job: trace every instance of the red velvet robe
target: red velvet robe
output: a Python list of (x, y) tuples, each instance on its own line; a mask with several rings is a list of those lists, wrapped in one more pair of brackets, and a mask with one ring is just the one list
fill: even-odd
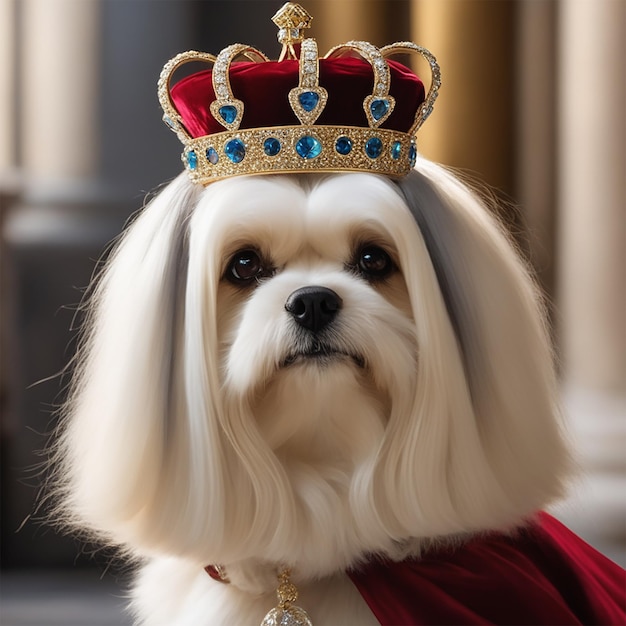
[(437, 625), (572, 625), (583, 624), (626, 625), (626, 574), (623, 569), (602, 555), (549, 515), (541, 512), (535, 523), (511, 535), (494, 533), (476, 538), (457, 548), (430, 553), (418, 560), (409, 560), (399, 563), (374, 561), (348, 573), (382, 626)]

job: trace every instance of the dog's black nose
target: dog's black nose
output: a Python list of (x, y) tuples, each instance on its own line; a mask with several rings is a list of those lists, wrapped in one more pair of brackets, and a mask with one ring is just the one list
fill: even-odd
[(301, 326), (313, 332), (318, 332), (331, 322), (336, 316), (342, 305), (342, 300), (338, 294), (329, 288), (318, 286), (308, 286), (297, 289), (289, 296), (284, 307)]

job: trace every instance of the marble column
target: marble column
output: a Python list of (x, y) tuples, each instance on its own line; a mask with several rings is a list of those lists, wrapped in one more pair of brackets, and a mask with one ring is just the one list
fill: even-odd
[(559, 103), (558, 152), (560, 168), (558, 182), (559, 212), (559, 285), (557, 302), (560, 316), (560, 340), (567, 407), (579, 448), (581, 465), (585, 475), (575, 485), (576, 500), (567, 511), (574, 526), (603, 544), (613, 545), (622, 561), (626, 561), (626, 464), (624, 454), (626, 443), (626, 118), (626, 4), (620, 0), (570, 0), (559, 3)]
[[(184, 48), (191, 25), (190, 2), (102, 2), (98, 0), (20, 0), (10, 5), (16, 11), (11, 33), (15, 42), (17, 69), (17, 105), (9, 114), (9, 127), (16, 130), (15, 163), (21, 181), (20, 193), (3, 223), (3, 295), (11, 305), (10, 315), (2, 317), (2, 335), (12, 338), (2, 365), (10, 363), (10, 379), (3, 404), (12, 410), (2, 434), (3, 505), (2, 509), (3, 565), (72, 566), (79, 552), (78, 546), (31, 521), (46, 512), (36, 508), (42, 480), (42, 451), (55, 425), (55, 416), (69, 378), (60, 374), (71, 359), (76, 342), (77, 310), (98, 259), (109, 241), (120, 232), (129, 214), (140, 208), (146, 191), (180, 171), (180, 147), (161, 122), (156, 95), (156, 79), (165, 60)], [(5, 26), (0, 16), (0, 43)], [(0, 0), (3, 13), (8, 0)]]
[(21, 0), (22, 33), (20, 39), (20, 50), (22, 62), (21, 133), (22, 160), (25, 175), (41, 189), (45, 185), (85, 185), (97, 175), (99, 146), (98, 99), (99, 76), (97, 71), (100, 52), (99, 37), (100, 3), (96, 1), (58, 0)]
[(11, 107), (7, 114), (10, 137), (10, 167), (19, 174), (20, 185), (2, 224), (3, 270), (3, 294), (9, 304), (9, 314), (2, 321), (2, 332), (8, 339), (3, 364), (10, 364), (2, 447), (3, 502), (2, 519), (3, 565), (46, 565), (68, 563), (77, 556), (76, 546), (50, 532), (42, 533), (34, 520), (45, 513), (38, 506), (43, 473), (41, 450), (45, 447), (54, 422), (52, 415), (60, 399), (61, 379), (58, 375), (72, 353), (68, 348), (73, 312), (92, 271), (92, 259), (99, 255), (105, 238), (113, 235), (107, 219), (94, 210), (99, 160), (98, 66), (100, 55), (99, 21), (101, 4), (96, 0), (21, 0), (11, 5), (15, 12), (9, 26), (0, 16), (3, 29), (8, 27), (16, 76), (11, 88)]
[(625, 86), (626, 32), (626, 4), (618, 0), (598, 0), (592, 3), (582, 0), (561, 3), (561, 56), (559, 151), (561, 170), (559, 185), (561, 233), (560, 244), (560, 303), (563, 314), (562, 335), (565, 375), (572, 384), (591, 387), (600, 391), (626, 391), (626, 334), (624, 326), (626, 307), (626, 233), (625, 226), (626, 204), (626, 91)]
[(15, 93), (16, 77), (15, 69), (16, 65), (15, 50), (15, 0), (0, 0), (0, 57), (3, 61), (0, 66), (0, 186), (4, 186), (7, 176), (15, 167), (16, 154), (14, 125), (15, 113)]

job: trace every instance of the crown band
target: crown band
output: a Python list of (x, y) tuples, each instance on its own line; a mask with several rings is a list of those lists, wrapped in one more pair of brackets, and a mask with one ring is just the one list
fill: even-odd
[[(368, 42), (352, 41), (332, 48), (320, 63), (316, 40), (301, 37), (301, 28), (308, 28), (311, 17), (298, 5), (288, 2), (274, 18), (284, 28), (297, 28), (298, 33), (285, 39), (279, 62), (270, 61), (262, 52), (244, 44), (232, 44), (215, 56), (195, 51), (179, 54), (166, 64), (159, 79), (158, 94), (164, 113), (164, 120), (185, 146), (181, 160), (193, 182), (204, 184), (232, 176), (278, 173), (363, 171), (401, 178), (414, 167), (417, 155), (415, 134), (431, 112), (441, 83), (438, 63), (431, 53), (411, 42), (400, 42), (379, 49)], [(429, 61), (432, 76), (428, 95), (417, 76), (404, 66), (386, 60), (390, 55), (414, 52)], [(171, 76), (183, 63), (199, 61), (213, 65), (212, 71), (191, 75), (170, 89)], [(243, 63), (234, 63), (241, 55), (249, 60)]]
[(206, 183), (233, 176), (275, 173), (368, 171), (393, 177), (404, 177), (415, 164), (417, 153), (415, 142), (410, 135), (394, 130), (339, 126), (279, 126), (266, 128), (240, 130), (236, 133), (226, 132), (202, 137), (189, 141), (182, 158), (192, 181)]

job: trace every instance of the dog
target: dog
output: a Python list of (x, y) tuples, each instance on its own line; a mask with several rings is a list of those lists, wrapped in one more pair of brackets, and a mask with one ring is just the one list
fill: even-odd
[[(143, 563), (134, 587), (132, 605), (140, 624), (259, 623), (272, 601), (278, 563), (289, 565), (315, 624), (377, 624), (344, 572), (374, 553), (395, 561), (487, 531), (513, 528), (562, 495), (570, 461), (562, 432), (552, 360), (541, 301), (526, 268), (498, 224), (472, 191), (443, 168), (422, 158), (414, 171), (398, 183), (374, 174), (299, 175), (234, 178), (202, 188), (181, 174), (151, 202), (120, 240), (96, 288), (62, 442), (62, 462), (71, 514)], [(210, 563), (222, 564), (231, 584), (216, 583), (203, 570)]]
[[(183, 142), (185, 170), (157, 194), (122, 235), (94, 286), (53, 462), (66, 523), (111, 546), (138, 566), (129, 604), (137, 625), (257, 624), (277, 626), (400, 624), (534, 624), (619, 623), (623, 572), (541, 511), (564, 494), (572, 466), (564, 428), (544, 306), (529, 269), (484, 200), (453, 173), (417, 154), (414, 134), (430, 113), (440, 85), (439, 68), (431, 53), (407, 41), (380, 49), (365, 42), (348, 42), (319, 59), (316, 42), (301, 35), (311, 16), (290, 2), (274, 16), (284, 49), (277, 63), (242, 43), (227, 47), (217, 57), (192, 51), (175, 57), (165, 67), (157, 88), (167, 123)], [(409, 69), (386, 59), (396, 53), (418, 53), (430, 63), (432, 78), (429, 93)], [(213, 63), (213, 70), (192, 75), (170, 89), (171, 73), (188, 61)], [(239, 54), (249, 60), (230, 65)]]

